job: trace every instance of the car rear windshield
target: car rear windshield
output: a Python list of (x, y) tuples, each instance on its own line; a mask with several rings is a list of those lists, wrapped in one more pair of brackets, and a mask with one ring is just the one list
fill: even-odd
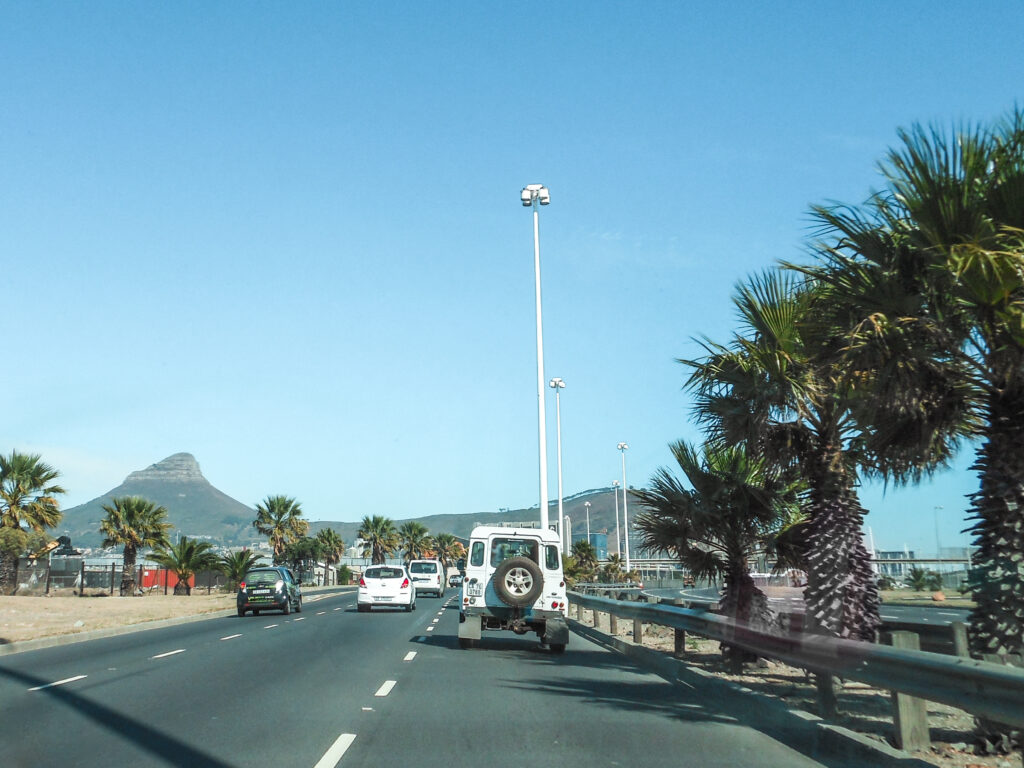
[(415, 562), (410, 565), (410, 573), (427, 574), (437, 574), (437, 563), (427, 562), (417, 563)]
[(491, 544), (491, 558), (490, 563), (492, 567), (497, 566), (506, 559), (518, 556), (525, 556), (538, 563), (538, 543), (534, 540), (505, 538), (494, 538)]
[(403, 569), (392, 567), (368, 568), (364, 575), (367, 578), (383, 579), (400, 578), (404, 576)]
[(281, 574), (277, 571), (273, 570), (250, 571), (245, 577), (244, 580), (247, 585), (269, 584), (273, 584), (282, 578)]

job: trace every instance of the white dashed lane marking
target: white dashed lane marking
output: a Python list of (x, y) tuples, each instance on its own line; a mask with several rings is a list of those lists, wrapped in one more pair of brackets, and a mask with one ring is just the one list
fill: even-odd
[(417, 652), (413, 651), (409, 651), (403, 659), (403, 661), (407, 662), (413, 660), (417, 654)]
[(427, 633), (428, 632), (430, 632), (434, 630), (434, 626), (430, 626), (426, 628)]
[(241, 635), (243, 634), (239, 633), (220, 638), (221, 641), (223, 641), (237, 638), (243, 636)]
[(378, 697), (386, 697), (396, 685), (398, 681), (392, 680), (388, 680), (376, 691), (375, 696)]
[(268, 629), (277, 627), (280, 625), (276, 624), (272, 624), (264, 627), (264, 629)]
[(305, 620), (305, 617), (301, 617), (291, 620), (294, 622)]
[(178, 654), (185, 652), (186, 649), (178, 649), (175, 650), (152, 656), (151, 659), (159, 659)]
[(336, 740), (314, 767), (315, 768), (334, 768), (339, 762), (356, 737), (356, 734), (346, 733), (342, 733)]
[(37, 691), (53, 687), (62, 685), (82, 679), (86, 678), (88, 675), (80, 675), (64, 679), (47, 684), (28, 689), (28, 691)]
[(315, 615), (320, 616), (318, 615), (323, 615), (327, 612), (323, 611), (320, 611), (315, 614)]
[(435, 624), (439, 622), (439, 619), (436, 618), (432, 620), (432, 623)]

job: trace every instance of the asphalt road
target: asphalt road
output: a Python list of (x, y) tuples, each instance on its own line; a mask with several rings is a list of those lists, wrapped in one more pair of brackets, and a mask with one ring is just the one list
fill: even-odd
[(356, 613), (354, 593), (308, 596), (302, 614), (225, 617), (12, 655), (0, 660), (0, 764), (6, 768), (56, 766), (356, 766), (383, 764), (422, 766), (617, 766), (784, 766), (791, 768), (822, 765), (786, 744), (787, 734), (759, 721), (744, 697), (698, 683), (670, 684), (615, 653), (573, 635), (565, 655), (551, 654), (532, 637), (486, 632), (480, 648), (460, 651), (456, 642), (458, 614), (453, 591), (443, 600), (421, 596), (417, 612)]

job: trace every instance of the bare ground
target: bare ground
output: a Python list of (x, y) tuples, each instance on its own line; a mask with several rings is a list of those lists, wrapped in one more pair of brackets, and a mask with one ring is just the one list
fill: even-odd
[[(790, 707), (819, 715), (813, 681), (803, 670), (779, 662), (764, 660), (746, 667), (742, 675), (730, 674), (723, 663), (718, 642), (688, 635), (685, 663), (784, 702)], [(961, 710), (946, 705), (928, 702), (932, 750), (915, 753), (916, 757), (943, 768), (1022, 768), (1022, 755), (975, 755), (973, 749), (973, 716)], [(834, 723), (892, 745), (893, 722), (890, 692), (851, 681), (844, 681), (838, 696), (841, 714)], [(643, 627), (644, 645), (670, 653), (674, 652), (674, 631), (670, 628), (644, 623)], [(632, 639), (633, 620), (619, 620), (618, 637)], [(581, 622), (593, 626), (592, 612), (581, 608)], [(608, 632), (608, 618), (602, 615), (601, 631)]]
[(235, 606), (235, 593), (214, 592), (209, 595), (204, 590), (195, 592), (190, 596), (177, 596), (154, 593), (136, 597), (98, 596), (0, 596), (0, 645), (52, 636), (73, 634), (230, 609)]

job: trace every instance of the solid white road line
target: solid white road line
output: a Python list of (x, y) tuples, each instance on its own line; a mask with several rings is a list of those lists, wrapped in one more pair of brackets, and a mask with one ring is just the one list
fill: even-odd
[(158, 659), (178, 654), (185, 652), (186, 649), (179, 649), (156, 655), (151, 657), (151, 659)]
[(64, 679), (47, 684), (28, 689), (28, 691), (37, 691), (52, 687), (66, 684), (75, 681), (86, 678), (88, 675), (80, 675)]
[(397, 681), (393, 680), (388, 680), (376, 691), (375, 696), (378, 697), (384, 697), (388, 695), (397, 683)]
[(221, 641), (233, 639), (243, 636), (241, 635), (243, 634), (239, 633), (220, 638)]
[(356, 734), (342, 733), (327, 751), (313, 768), (334, 768), (339, 762), (356, 737)]
[(938, 611), (937, 613), (941, 615), (952, 616), (958, 616), (962, 615), (960, 613), (948, 612)]
[(413, 651), (409, 651), (403, 659), (403, 661), (407, 662), (413, 660), (417, 654), (417, 652)]

